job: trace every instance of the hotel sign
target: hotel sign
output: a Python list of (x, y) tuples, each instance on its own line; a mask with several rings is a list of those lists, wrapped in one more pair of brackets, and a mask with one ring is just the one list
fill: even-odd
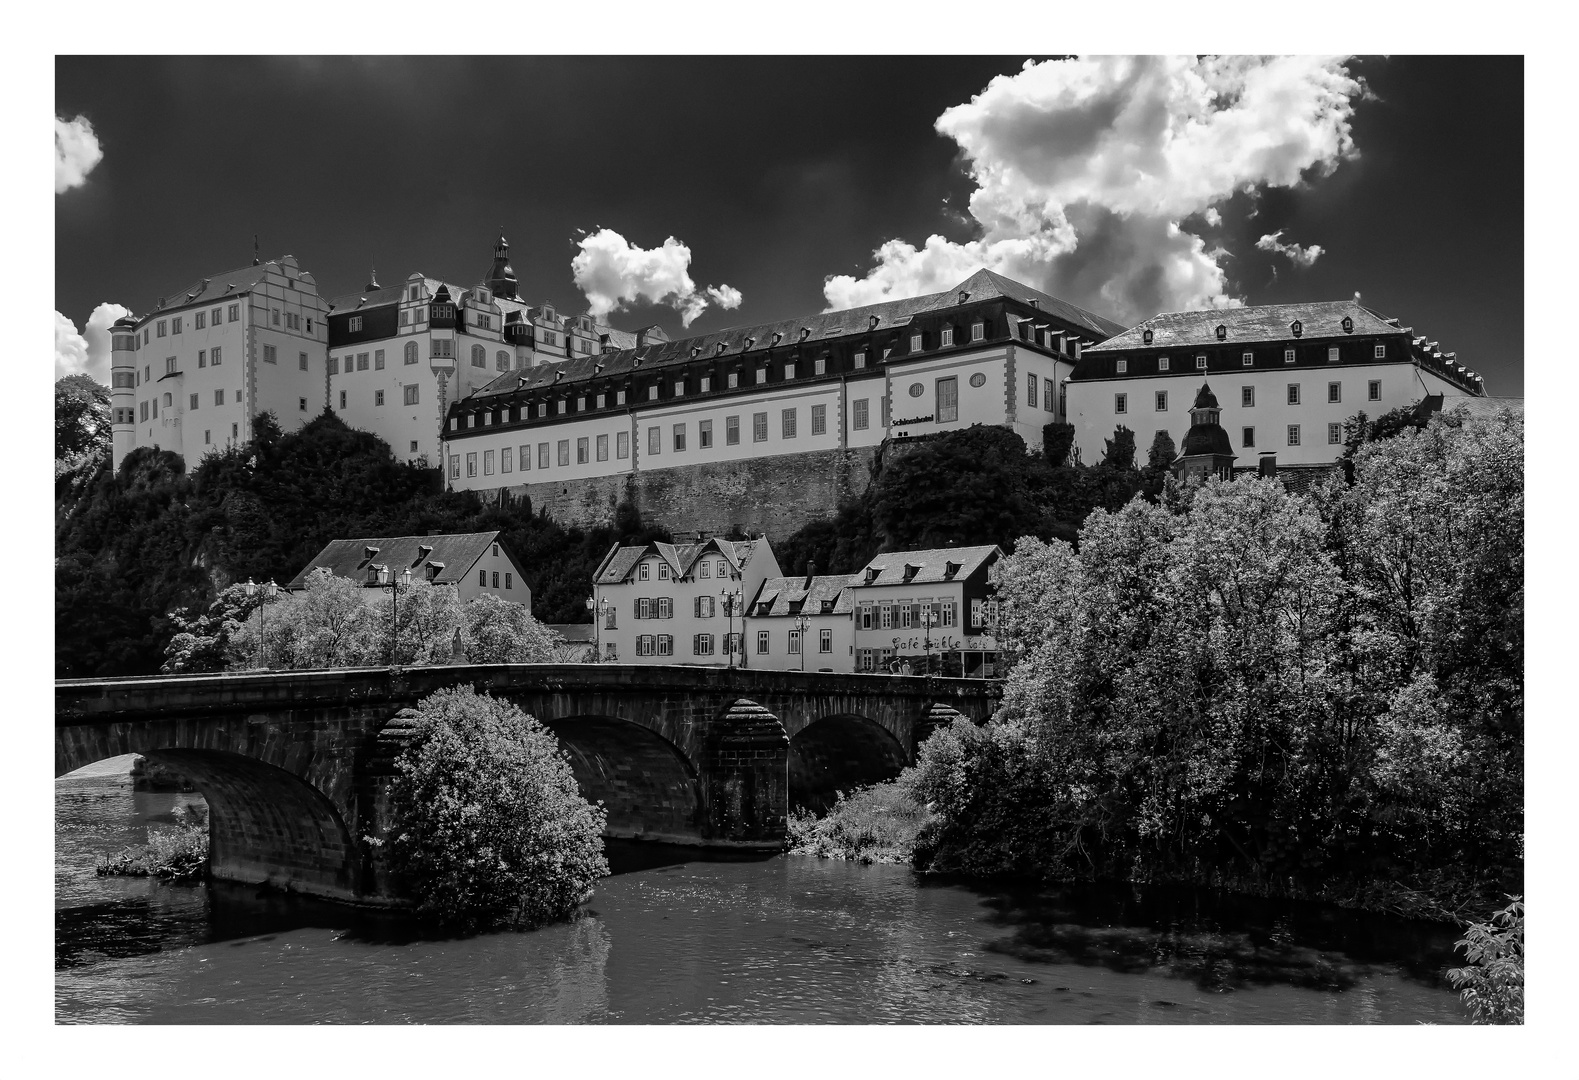
[[(998, 647), (994, 638), (986, 635), (945, 635), (933, 635), (930, 639), (931, 648), (940, 652), (963, 651), (996, 651)], [(928, 639), (922, 635), (916, 634), (908, 636), (896, 636), (891, 638), (891, 648), (896, 652), (924, 652)]]
[(935, 416), (930, 415), (912, 418), (895, 419), (891, 421), (891, 426), (905, 426), (909, 425), (933, 422)]

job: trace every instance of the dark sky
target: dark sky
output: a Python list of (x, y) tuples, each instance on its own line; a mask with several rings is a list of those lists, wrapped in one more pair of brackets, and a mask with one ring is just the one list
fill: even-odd
[[(310, 59), (61, 57), (56, 64), (56, 115), (90, 119), (105, 153), (85, 185), (56, 196), (56, 307), (81, 327), (96, 304), (109, 300), (145, 312), (157, 295), (251, 261), (254, 232), (266, 257), (294, 253), (330, 296), (362, 287), (372, 259), (385, 283), (416, 270), (468, 284), (485, 274), (496, 228), (504, 227), (525, 298), (579, 311), (585, 303), (570, 279), (577, 231), (607, 226), (647, 249), (673, 235), (690, 246), (695, 284), (731, 284), (746, 296), (738, 311), (706, 311), (695, 331), (819, 311), (828, 274), (864, 274), (884, 240), (972, 239), (974, 227), (944, 206), (963, 207), (973, 188), (952, 141), (932, 129), (944, 108), (969, 101), (995, 75), (1017, 72), (1027, 57), (995, 58), (424, 58)], [(1519, 58), (1391, 58), (1353, 62), (1370, 91), (1352, 118), (1358, 156), (1299, 189), (1273, 189), (1223, 205), (1229, 284), (1249, 304), (1343, 298), (1361, 290), (1366, 305), (1402, 319), (1483, 374), (1493, 395), (1523, 394), (1523, 61)], [(1314, 266), (1301, 270), (1253, 248), (1256, 237), (1283, 228), (1287, 239), (1326, 249)], [(621, 327), (659, 321), (678, 336), (679, 316), (668, 308), (640, 307), (611, 317)]]

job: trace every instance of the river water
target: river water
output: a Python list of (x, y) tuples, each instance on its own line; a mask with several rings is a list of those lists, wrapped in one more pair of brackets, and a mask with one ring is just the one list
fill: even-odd
[(778, 856), (721, 861), (701, 851), (631, 844), (610, 846), (614, 875), (600, 883), (582, 919), (536, 931), (434, 940), (399, 920), (248, 888), (95, 876), (99, 856), (145, 840), (149, 826), (171, 821), (177, 806), (198, 796), (134, 793), (124, 775), (60, 779), (56, 786), (56, 1018), (59, 1023), (992, 1023), (1006, 1024), (1297, 1023), (1465, 1023), (1465, 1014), (1441, 973), (1454, 964), (1452, 928), (1362, 915), (1320, 905), (1254, 903), (1197, 890), (1109, 888), (1018, 890), (918, 882), (908, 869)]

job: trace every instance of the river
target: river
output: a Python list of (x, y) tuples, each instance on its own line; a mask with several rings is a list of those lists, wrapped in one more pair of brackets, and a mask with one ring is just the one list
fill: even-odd
[(434, 940), (397, 919), (233, 885), (170, 885), (151, 880), (95, 876), (99, 856), (139, 842), (193, 795), (135, 793), (124, 776), (64, 777), (56, 785), (56, 1018), (58, 1023), (968, 1023), (1035, 1024), (1465, 1023), (1465, 1013), (1441, 975), (1453, 962), (1453, 928), (1359, 914), (1322, 905), (1249, 901), (1192, 889), (1076, 888), (1014, 890), (918, 881), (908, 869), (781, 856), (722, 860), (701, 851), (636, 844), (611, 844), (612, 876), (601, 883), (581, 919), (536, 931)]

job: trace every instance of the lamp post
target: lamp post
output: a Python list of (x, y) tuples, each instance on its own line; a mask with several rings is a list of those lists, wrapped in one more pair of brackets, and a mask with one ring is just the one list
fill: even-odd
[(811, 625), (811, 619), (803, 614), (793, 619), (793, 624), (798, 632), (799, 638), (801, 665), (801, 671), (804, 672), (807, 641), (806, 635)]
[(931, 675), (930, 654), (930, 629), (938, 623), (938, 614), (929, 606), (920, 611), (919, 616), (924, 632), (924, 652), (926, 668), (926, 674)]
[(273, 599), (278, 590), (277, 584), (271, 580), (265, 583), (255, 583), (249, 579), (244, 585), (244, 593), (249, 599), (256, 595), (261, 595), (263, 599), (259, 609), (260, 626), (259, 637), (259, 666), (267, 671), (266, 654), (266, 604)]
[(595, 659), (600, 663), (603, 658), (601, 644), (600, 631), (605, 614), (613, 609), (614, 605), (602, 598), (590, 597), (585, 601), (587, 609), (593, 613), (593, 618), (595, 638)]
[(392, 613), (389, 652), (389, 667), (395, 667), (395, 655), (398, 633), (398, 589), (403, 586), (409, 587), (413, 581), (409, 566), (397, 577), (388, 566), (380, 566), (377, 572), (377, 581), (380, 587), (390, 587), (392, 595)]
[[(729, 633), (726, 639), (726, 649), (728, 643), (734, 641), (733, 634), (733, 619), (742, 601), (742, 595), (741, 590), (737, 588), (731, 589), (727, 587), (720, 591), (726, 611), (726, 616), (729, 621)], [(733, 668), (735, 653), (733, 649), (728, 649), (727, 667)], [(744, 659), (743, 639), (740, 643), (740, 652), (743, 665)]]

